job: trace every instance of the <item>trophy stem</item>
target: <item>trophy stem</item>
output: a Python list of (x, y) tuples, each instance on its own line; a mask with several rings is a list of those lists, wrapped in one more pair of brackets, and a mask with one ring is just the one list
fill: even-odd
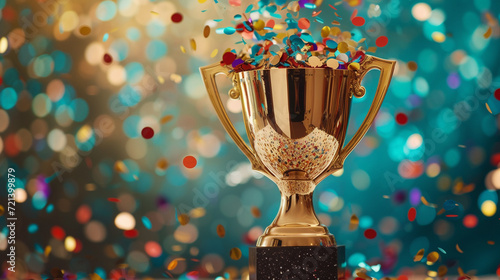
[(278, 183), (281, 193), (281, 202), (279, 212), (271, 225), (267, 227), (264, 233), (257, 242), (257, 247), (305, 246), (332, 246), (336, 244), (335, 239), (325, 226), (320, 223), (314, 211), (312, 199), (315, 182), (306, 180), (282, 180)]

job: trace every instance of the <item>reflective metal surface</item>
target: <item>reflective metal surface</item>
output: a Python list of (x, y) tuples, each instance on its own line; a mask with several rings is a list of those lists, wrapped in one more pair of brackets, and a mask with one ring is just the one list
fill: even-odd
[[(200, 69), (211, 100), (218, 115), (227, 132), (252, 163), (253, 169), (262, 173), (277, 183), (282, 195), (280, 209), (278, 215), (257, 242), (257, 246), (328, 246), (335, 245), (335, 240), (326, 227), (320, 224), (313, 209), (312, 196), (315, 187), (325, 177), (342, 168), (344, 160), (363, 137), (374, 120), (388, 88), (394, 69), (395, 61), (384, 60), (367, 55), (359, 70), (335, 70), (327, 68), (275, 69), (242, 72), (232, 76), (234, 88), (230, 92), (233, 98), (241, 98), (245, 124), (250, 146), (246, 144), (231, 123), (224, 108), (215, 83), (215, 75), (220, 73), (229, 74), (226, 68), (217, 63)], [(361, 97), (366, 91), (359, 83), (370, 69), (377, 69), (381, 71), (379, 86), (367, 116), (353, 138), (343, 147), (349, 118), (352, 96)]]

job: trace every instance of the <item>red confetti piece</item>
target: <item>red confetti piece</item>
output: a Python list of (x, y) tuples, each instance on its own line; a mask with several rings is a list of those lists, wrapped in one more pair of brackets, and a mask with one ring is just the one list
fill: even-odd
[(199, 274), (199, 272), (197, 271), (191, 271), (186, 274), (189, 276), (195, 276)]
[(353, 25), (357, 26), (360, 27), (358, 26), (363, 26), (365, 23), (365, 19), (362, 17), (356, 17), (352, 19), (352, 21)]
[(352, 14), (350, 20), (351, 18), (351, 22), (357, 15), (358, 11), (359, 10), (355, 9)]
[(74, 250), (71, 252), (76, 253), (80, 252), (83, 247), (83, 246), (82, 242), (78, 239), (76, 241), (76, 245)]
[(416, 216), (417, 213), (415, 207), (414, 209), (413, 207), (409, 209), (408, 214), (408, 219), (411, 223), (412, 222), (415, 220)]
[(336, 10), (338, 9), (333, 6), (334, 5), (329, 4), (329, 5), (332, 9)]
[(446, 215), (446, 217), (458, 217), (458, 215), (454, 214), (450, 214)]
[(63, 240), (64, 239), (66, 234), (65, 233), (64, 229), (58, 226), (53, 226), (51, 229), (51, 235), (55, 238), (59, 240)]
[(388, 38), (385, 36), (381, 36), (376, 39), (376, 46), (378, 47), (382, 47), (386, 46), (388, 42)]
[(373, 239), (377, 236), (377, 232), (373, 229), (367, 229), (366, 231), (365, 229), (364, 236), (368, 239)]
[(496, 89), (494, 93), (495, 98), (500, 101), (500, 88), (498, 89)]
[(194, 168), (196, 166), (197, 162), (196, 158), (192, 156), (186, 156), (183, 160), (183, 165), (187, 168)]
[(464, 226), (468, 228), (473, 228), (477, 226), (478, 222), (478, 218), (474, 215), (473, 214), (469, 214), (464, 217), (463, 222)]
[(182, 14), (178, 13), (174, 13), (171, 17), (172, 22), (177, 23), (181, 22), (183, 18)]
[(271, 18), (268, 22), (267, 20), (266, 27), (273, 28), (274, 28), (275, 24), (275, 21), (272, 19)]
[(135, 238), (139, 235), (137, 230), (135, 229), (130, 229), (132, 230), (127, 230), (123, 232), (124, 236), (127, 238)]
[(498, 153), (493, 155), (492, 154), (490, 161), (493, 166), (496, 166), (500, 164), (500, 153)]
[(121, 201), (117, 198), (108, 198), (108, 201), (113, 202), (119, 202)]
[(402, 113), (398, 113), (397, 115), (396, 113), (396, 118), (395, 118), (397, 123), (401, 125), (405, 125), (408, 121), (408, 118), (406, 114)]
[(302, 18), (300, 19), (299, 19), (298, 23), (298, 27), (301, 29), (308, 29), (310, 26), (310, 21), (306, 18)]
[(322, 13), (322, 10), (321, 10), (317, 12), (313, 11), (312, 16), (313, 17), (315, 17)]
[(144, 127), (141, 132), (142, 137), (146, 139), (149, 139), (153, 137), (154, 135), (154, 130), (150, 127)]
[(232, 63), (236, 58), (237, 57), (235, 53), (231, 52), (228, 52), (224, 53), (224, 54), (222, 58), (224, 63), (224, 64), (228, 65), (232, 64)]
[(396, 279), (399, 280), (408, 280), (408, 277), (405, 275), (401, 275)]
[(105, 55), (104, 53), (103, 60), (106, 65), (107, 64), (111, 64), (113, 60), (111, 55), (106, 53)]

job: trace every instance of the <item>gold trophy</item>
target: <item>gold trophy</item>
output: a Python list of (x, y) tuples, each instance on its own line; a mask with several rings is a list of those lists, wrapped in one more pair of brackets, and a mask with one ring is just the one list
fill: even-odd
[[(234, 128), (222, 103), (215, 80), (216, 75), (221, 74), (230, 75), (229, 70), (218, 63), (200, 68), (203, 79), (211, 101), (226, 131), (251, 162), (253, 170), (260, 172), (276, 183), (281, 193), (281, 204), (277, 216), (257, 242), (256, 253), (251, 250), (250, 259), (250, 270), (254, 278), (279, 279), (331, 279), (343, 278), (339, 265), (342, 253), (337, 252), (336, 240), (326, 227), (320, 223), (313, 208), (312, 197), (316, 185), (329, 175), (342, 168), (345, 160), (366, 133), (377, 115), (390, 83), (396, 62), (366, 55), (358, 70), (343, 70), (328, 68), (281, 68), (246, 71), (232, 74), (233, 88), (229, 93), (231, 98), (241, 98), (242, 110), (247, 135), (250, 145), (246, 143)], [(373, 69), (381, 70), (380, 79), (373, 102), (366, 117), (358, 130), (349, 142), (344, 146), (352, 98), (365, 95), (365, 88), (360, 84), (366, 73)], [(323, 258), (324, 254), (314, 248), (333, 249), (330, 259), (314, 258), (314, 254)], [(306, 262), (313, 263), (308, 258), (316, 261), (316, 268), (312, 270)], [(279, 265), (269, 264), (278, 260)], [(325, 264), (332, 261), (336, 264)]]

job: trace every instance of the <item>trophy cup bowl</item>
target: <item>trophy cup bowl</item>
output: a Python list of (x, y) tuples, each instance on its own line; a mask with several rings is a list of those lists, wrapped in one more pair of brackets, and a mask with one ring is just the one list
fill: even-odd
[[(277, 216), (257, 242), (257, 247), (285, 247), (310, 246), (336, 247), (335, 237), (319, 221), (313, 209), (312, 196), (316, 185), (327, 176), (342, 168), (345, 159), (366, 133), (378, 112), (389, 85), (394, 70), (395, 62), (366, 55), (358, 70), (344, 70), (328, 68), (282, 68), (254, 70), (235, 73), (231, 73), (234, 87), (229, 92), (231, 98), (241, 98), (242, 112), (248, 138), (249, 146), (236, 131), (228, 117), (220, 97), (215, 80), (217, 74), (230, 75), (228, 69), (218, 63), (200, 68), (203, 79), (212, 103), (220, 120), (227, 132), (251, 162), (254, 170), (262, 173), (276, 183), (281, 193), (281, 204)], [(366, 117), (358, 130), (349, 142), (344, 146), (352, 98), (365, 95), (365, 88), (359, 85), (365, 74), (374, 68), (381, 71), (379, 84), (372, 104)]]

